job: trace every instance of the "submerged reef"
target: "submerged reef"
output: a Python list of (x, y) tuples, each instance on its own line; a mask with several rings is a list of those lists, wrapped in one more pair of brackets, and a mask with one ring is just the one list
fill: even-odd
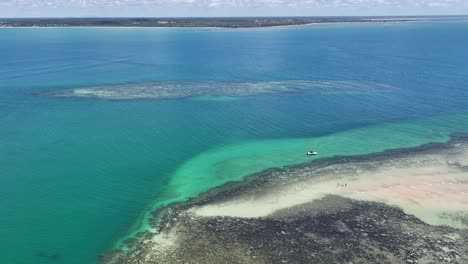
[(288, 92), (302, 92), (306, 91), (319, 92), (364, 92), (387, 91), (395, 88), (388, 85), (372, 82), (348, 81), (316, 81), (294, 80), (296, 81), (240, 82), (218, 82), (214, 81), (186, 82), (166, 82), (135, 84), (82, 88), (52, 91), (40, 94), (45, 96), (62, 97), (93, 98), (111, 100), (164, 99), (170, 99), (207, 96), (214, 97), (233, 97)]
[(269, 170), (248, 177), (245, 181), (229, 183), (186, 202), (173, 205), (156, 211), (154, 225), (158, 231), (142, 233), (128, 252), (115, 251), (101, 258), (103, 263), (334, 263), (468, 263), (468, 140), (468, 136), (454, 135), (450, 142), (433, 144), (411, 149), (392, 150), (370, 155), (324, 159), (301, 165)]
[(61, 254), (57, 252), (50, 252), (42, 250), (40, 250), (36, 252), (35, 256), (38, 257), (47, 259), (53, 261), (57, 261), (61, 259)]

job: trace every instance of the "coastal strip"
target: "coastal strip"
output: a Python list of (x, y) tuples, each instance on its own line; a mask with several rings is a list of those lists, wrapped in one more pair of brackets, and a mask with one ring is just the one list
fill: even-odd
[(186, 28), (256, 28), (286, 26), (294, 26), (329, 23), (389, 23), (419, 21), (427, 20), (429, 17), (419, 17), (414, 17), (220, 17), (206, 18), (202, 17), (172, 18), (168, 17), (162, 18), (143, 17), (115, 18), (0, 18), (0, 27), (92, 27), (128, 27), (149, 28), (153, 27)]
[(468, 257), (468, 135), (454, 135), (448, 143), (435, 143), (409, 149), (393, 150), (362, 156), (328, 158), (301, 165), (269, 170), (249, 176), (242, 182), (229, 183), (188, 201), (163, 208), (155, 212), (155, 233), (145, 232), (138, 238), (127, 252), (113, 252), (102, 257), (102, 263), (347, 263), (366, 263), (370, 261), (382, 263), (467, 263)]

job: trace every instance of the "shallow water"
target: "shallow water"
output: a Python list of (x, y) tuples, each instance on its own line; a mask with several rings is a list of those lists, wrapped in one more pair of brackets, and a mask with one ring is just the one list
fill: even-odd
[[(342, 25), (250, 30), (145, 29), (0, 29), (0, 160), (0, 259), (2, 263), (94, 263), (98, 255), (110, 249), (123, 237), (140, 227), (146, 211), (157, 206), (184, 199), (230, 180), (236, 180), (265, 168), (304, 162), (312, 159), (304, 154), (311, 149), (319, 151), (320, 157), (369, 153), (389, 148), (410, 147), (430, 142), (447, 140), (450, 133), (468, 131), (467, 59), (468, 55), (468, 23), (412, 23), (408, 24)], [(215, 100), (211, 97), (193, 99), (120, 101), (43, 97), (36, 94), (56, 90), (166, 81), (279, 81), (283, 80), (348, 81), (381, 83), (396, 88), (384, 93), (287, 93), (245, 96), (230, 100)]]

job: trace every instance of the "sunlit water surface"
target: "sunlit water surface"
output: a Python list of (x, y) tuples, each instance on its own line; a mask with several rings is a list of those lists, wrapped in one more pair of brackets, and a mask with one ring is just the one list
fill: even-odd
[[(192, 197), (208, 189), (268, 168), (302, 163), (312, 160), (304, 154), (311, 149), (319, 151), (319, 157), (373, 153), (387, 149), (418, 146), (425, 143), (447, 141), (451, 132), (468, 132), (468, 33), (468, 22), (418, 23), (310, 26), (306, 27), (244, 30), (176, 29), (0, 29), (0, 262), (9, 264), (32, 263), (61, 263), (74, 264), (95, 263), (99, 255), (121, 244), (122, 238), (145, 227), (147, 212), (153, 208)], [(385, 90), (349, 91), (337, 89), (326, 92), (306, 91), (291, 93), (256, 94), (238, 97), (206, 95), (183, 99), (114, 101), (85, 98), (61, 98), (42, 96), (46, 92), (79, 88), (158, 82), (266, 82), (296, 80), (371, 83), (393, 87)]]

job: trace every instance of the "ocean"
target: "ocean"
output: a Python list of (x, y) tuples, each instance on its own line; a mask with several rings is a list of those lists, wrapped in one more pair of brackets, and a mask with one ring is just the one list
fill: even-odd
[[(258, 29), (78, 28), (0, 28), (0, 262), (8, 264), (51, 263), (77, 264), (96, 263), (100, 255), (116, 248), (125, 248), (125, 239), (133, 237), (138, 231), (147, 230), (151, 211), (174, 202), (180, 202), (230, 181), (238, 181), (249, 175), (270, 168), (298, 164), (325, 157), (374, 153), (388, 149), (415, 147), (432, 142), (446, 142), (452, 133), (468, 132), (468, 22), (429, 22), (319, 25)], [(128, 86), (157, 82), (186, 83), (207, 82), (222, 89), (231, 83), (250, 82), (262, 85), (299, 80), (311, 81), (326, 88), (291, 92), (287, 91), (228, 97), (204, 96), (168, 99), (108, 100), (100, 98), (48, 97), (49, 92), (89, 87)], [(319, 151), (315, 158), (304, 155), (310, 150)]]

